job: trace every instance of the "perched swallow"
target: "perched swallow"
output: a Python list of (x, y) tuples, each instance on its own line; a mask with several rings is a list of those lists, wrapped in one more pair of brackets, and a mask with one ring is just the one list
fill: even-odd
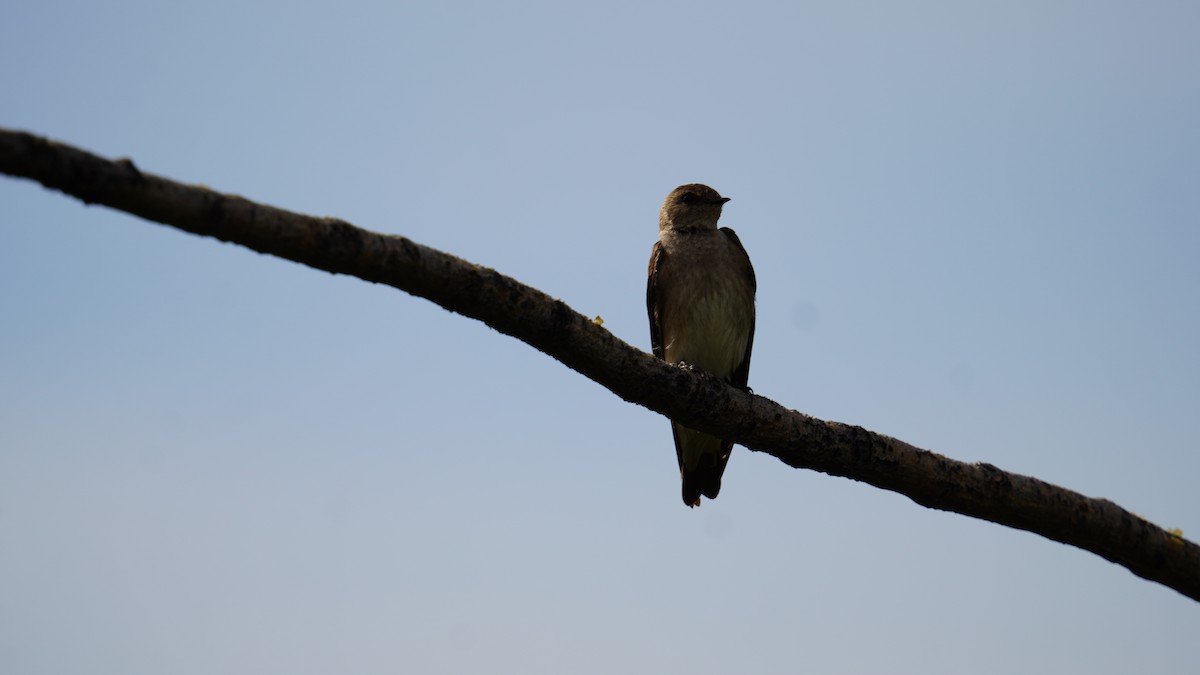
[[(749, 257), (733, 230), (716, 226), (727, 199), (707, 185), (689, 184), (678, 187), (667, 196), (659, 215), (659, 240), (653, 248), (648, 271), (647, 301), (653, 355), (669, 363), (689, 365), (744, 389), (747, 385), (755, 322), (756, 279)], [(701, 495), (713, 499), (718, 495), (733, 443), (695, 430), (672, 421), (672, 429), (682, 480), (682, 499), (689, 506), (699, 506)]]

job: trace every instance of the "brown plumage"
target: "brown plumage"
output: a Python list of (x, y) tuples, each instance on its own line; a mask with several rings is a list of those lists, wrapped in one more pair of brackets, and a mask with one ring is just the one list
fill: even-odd
[[(755, 322), (754, 300), (756, 284), (753, 268), (739, 239), (731, 228), (716, 228), (723, 206), (728, 200), (707, 185), (693, 184), (680, 186), (669, 194), (660, 211), (660, 239), (654, 246), (649, 265), (647, 299), (653, 354), (672, 364), (684, 363), (744, 389), (747, 385)], [(733, 443), (672, 422), (672, 429), (682, 480), (682, 498), (686, 505), (698, 506), (701, 496), (716, 498)]]

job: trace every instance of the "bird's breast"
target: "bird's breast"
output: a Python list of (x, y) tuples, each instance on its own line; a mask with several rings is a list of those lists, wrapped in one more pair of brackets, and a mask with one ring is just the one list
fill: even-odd
[(688, 283), (680, 284), (671, 300), (664, 327), (664, 342), (666, 361), (673, 363), (684, 362), (720, 377), (726, 377), (733, 373), (744, 357), (753, 321), (753, 296), (748, 294), (744, 284), (730, 275), (708, 274), (691, 279)]

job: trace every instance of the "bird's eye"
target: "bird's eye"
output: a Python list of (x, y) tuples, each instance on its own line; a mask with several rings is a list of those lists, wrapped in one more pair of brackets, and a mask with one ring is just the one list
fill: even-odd
[(686, 192), (680, 197), (680, 201), (685, 204), (689, 205), (695, 202), (697, 198), (695, 194), (691, 192)]

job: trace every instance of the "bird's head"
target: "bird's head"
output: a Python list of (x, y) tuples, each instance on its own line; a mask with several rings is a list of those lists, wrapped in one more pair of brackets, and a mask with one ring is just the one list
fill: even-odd
[(669, 230), (716, 229), (723, 205), (730, 199), (720, 195), (715, 189), (702, 184), (687, 184), (676, 188), (667, 196), (660, 211), (660, 231)]

